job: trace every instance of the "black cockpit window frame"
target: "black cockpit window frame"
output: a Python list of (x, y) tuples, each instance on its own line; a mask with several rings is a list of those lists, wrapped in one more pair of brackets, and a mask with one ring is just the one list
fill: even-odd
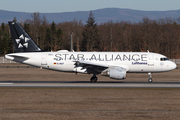
[(167, 58), (160, 58), (160, 61), (169, 61), (169, 59)]

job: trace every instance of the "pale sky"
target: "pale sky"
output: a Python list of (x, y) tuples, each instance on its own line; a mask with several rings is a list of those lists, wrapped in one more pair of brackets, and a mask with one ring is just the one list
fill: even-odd
[(0, 0), (0, 10), (16, 11), (21, 12), (36, 12), (45, 13), (64, 12), (84, 11), (86, 11), (95, 10), (103, 8), (125, 8), (137, 10), (152, 11), (160, 11), (175, 10), (179, 10), (180, 8), (180, 0)]

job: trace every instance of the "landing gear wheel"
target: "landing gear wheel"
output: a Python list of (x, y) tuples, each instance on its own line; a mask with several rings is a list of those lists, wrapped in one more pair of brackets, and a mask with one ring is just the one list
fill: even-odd
[(152, 82), (153, 80), (154, 79), (150, 78), (149, 77), (148, 82)]
[(97, 77), (91, 77), (90, 81), (93, 83), (97, 82)]

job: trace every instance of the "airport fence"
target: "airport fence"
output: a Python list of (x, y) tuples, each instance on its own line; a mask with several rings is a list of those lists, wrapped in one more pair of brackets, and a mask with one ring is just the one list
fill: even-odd
[[(9, 60), (5, 59), (4, 57), (0, 57), (0, 63), (16, 63), (16, 62)], [(176, 63), (176, 64), (180, 64), (180, 59), (169, 59), (172, 61)]]
[(9, 60), (5, 59), (4, 57), (0, 57), (0, 63), (16, 63), (16, 62)]
[(172, 61), (177, 64), (180, 64), (180, 59), (169, 59)]

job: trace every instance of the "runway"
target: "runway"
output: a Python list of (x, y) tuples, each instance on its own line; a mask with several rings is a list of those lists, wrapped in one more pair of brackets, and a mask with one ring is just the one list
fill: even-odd
[(0, 87), (17, 87), (22, 88), (26, 87), (35, 88), (180, 88), (180, 82), (154, 82), (150, 83), (146, 82), (129, 82), (131, 81), (125, 82), (126, 81), (120, 82), (112, 82), (102, 81), (95, 83), (91, 83), (87, 81), (1, 81), (0, 83)]

